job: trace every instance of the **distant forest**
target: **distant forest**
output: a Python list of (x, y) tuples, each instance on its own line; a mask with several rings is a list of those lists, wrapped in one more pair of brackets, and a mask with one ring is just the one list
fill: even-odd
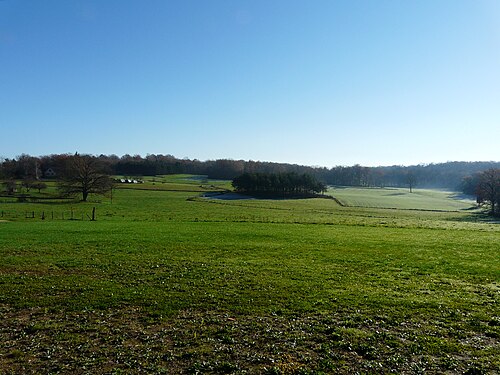
[[(202, 161), (194, 159), (179, 159), (171, 155), (147, 155), (146, 157), (126, 155), (120, 157), (115, 155), (100, 155), (95, 157), (107, 168), (108, 174), (134, 177), (169, 174), (189, 174), (206, 175), (210, 179), (232, 179), (245, 173), (285, 173), (308, 174), (327, 185), (373, 187), (403, 187), (440, 188), (462, 190), (464, 178), (491, 168), (500, 168), (500, 162), (452, 162), (411, 166), (397, 166), (365, 167), (359, 165), (349, 166), (337, 166), (330, 168), (305, 166), (293, 164), (225, 159)], [(27, 179), (56, 178), (69, 154), (56, 154), (37, 157), (24, 154), (12, 159), (0, 159), (0, 178), (7, 179)]]

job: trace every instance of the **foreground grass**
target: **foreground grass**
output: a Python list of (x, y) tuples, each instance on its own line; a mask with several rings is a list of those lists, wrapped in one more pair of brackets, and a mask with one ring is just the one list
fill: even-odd
[[(341, 207), (329, 200), (265, 201), (221, 201), (194, 198), (190, 192), (117, 190), (113, 204), (105, 201), (98, 204), (99, 221), (19, 219), (0, 223), (0, 315), (0, 373), (139, 373), (392, 373), (492, 373), (500, 371), (500, 313), (498, 305), (500, 275), (499, 232), (497, 223), (470, 222), (466, 212), (435, 212)], [(97, 203), (77, 205), (83, 210)]]

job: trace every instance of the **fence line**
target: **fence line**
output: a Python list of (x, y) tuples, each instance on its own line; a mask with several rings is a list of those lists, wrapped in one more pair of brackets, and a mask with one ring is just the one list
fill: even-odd
[(85, 221), (83, 220), (95, 221), (97, 220), (96, 213), (96, 209), (94, 206), (91, 211), (75, 210), (34, 210), (28, 211), (6, 210), (0, 209), (0, 219), (17, 219), (22, 218), (26, 219), (43, 220), (72, 220)]

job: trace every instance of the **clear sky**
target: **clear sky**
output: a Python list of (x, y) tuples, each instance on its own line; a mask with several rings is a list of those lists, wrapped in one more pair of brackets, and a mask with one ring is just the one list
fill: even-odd
[(99, 154), (166, 154), (203, 160), (221, 158), (285, 162), (323, 166), (362, 164), (367, 166), (455, 161), (500, 161), (500, 2), (495, 0), (389, 0), (325, 0), (209, 0), (134, 0), (4, 0), (0, 2), (0, 156), (11, 158), (24, 153), (35, 155), (72, 152)]

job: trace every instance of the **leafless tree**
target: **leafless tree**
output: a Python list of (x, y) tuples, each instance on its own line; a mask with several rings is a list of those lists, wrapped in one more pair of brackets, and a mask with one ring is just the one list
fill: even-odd
[(33, 177), (29, 176), (27, 177), (25, 177), (21, 183), (21, 186), (25, 188), (27, 193), (28, 192), (29, 192), (33, 186), (36, 182)]
[(16, 192), (17, 188), (17, 184), (15, 180), (8, 180), (3, 182), (4, 188), (6, 193), (10, 195), (12, 195)]
[(409, 187), (409, 192), (412, 193), (413, 189), (417, 183), (417, 179), (415, 173), (411, 170), (407, 172), (405, 178), (406, 176), (406, 182)]
[(61, 179), (58, 183), (58, 188), (61, 193), (66, 196), (73, 196), (82, 195), (82, 201), (87, 201), (89, 194), (97, 194), (104, 195), (112, 190), (113, 181), (106, 172), (104, 167), (98, 158), (90, 155), (82, 155), (76, 154), (67, 158), (62, 173)]
[(478, 202), (482, 203), (486, 202), (490, 205), (491, 209), (490, 213), (493, 215), (500, 215), (500, 169), (489, 169), (479, 174), (479, 182), (477, 188), (477, 194)]
[(48, 187), (47, 184), (46, 184), (42, 182), (37, 182), (33, 184), (32, 187), (33, 188), (38, 190), (38, 194), (39, 192), (40, 194), (42, 189), (46, 189)]

